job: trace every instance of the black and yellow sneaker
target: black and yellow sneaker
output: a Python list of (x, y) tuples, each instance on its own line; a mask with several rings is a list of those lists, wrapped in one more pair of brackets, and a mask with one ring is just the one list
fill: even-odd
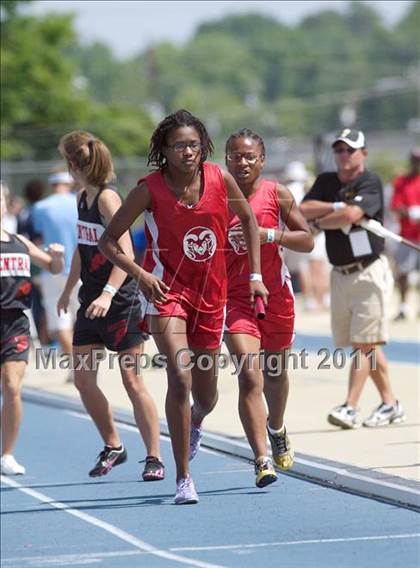
[(256, 459), (254, 463), (255, 472), (256, 476), (256, 486), (260, 488), (266, 487), (270, 484), (275, 482), (278, 478), (272, 462), (270, 458), (263, 456)]
[(89, 472), (89, 476), (94, 477), (102, 476), (107, 474), (115, 466), (124, 463), (127, 459), (127, 453), (124, 447), (120, 446), (119, 448), (113, 448), (109, 446), (105, 446), (103, 450), (98, 454), (97, 462), (92, 470)]
[(289, 470), (293, 466), (294, 462), (294, 452), (287, 434), (286, 427), (284, 427), (283, 431), (279, 434), (273, 434), (269, 431), (267, 422), (267, 430), (272, 450), (272, 456), (275, 463), (279, 468), (285, 471)]

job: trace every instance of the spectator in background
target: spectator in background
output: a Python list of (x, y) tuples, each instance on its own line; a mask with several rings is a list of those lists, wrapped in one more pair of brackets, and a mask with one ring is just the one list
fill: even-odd
[(65, 285), (70, 270), (71, 260), (77, 244), (76, 226), (77, 222), (77, 208), (76, 195), (72, 193), (73, 179), (67, 171), (53, 171), (48, 179), (53, 191), (51, 195), (35, 204), (32, 213), (32, 219), (34, 231), (41, 236), (44, 247), (48, 247), (52, 243), (58, 243), (65, 246), (65, 265), (64, 270), (61, 274), (53, 275), (46, 271), (42, 272), (40, 278), (43, 297), (49, 300), (45, 303), (48, 331), (51, 337), (59, 341), (62, 353), (72, 354), (73, 316), (77, 310), (75, 296), (72, 300), (72, 310), (57, 316), (56, 305)]
[[(32, 213), (34, 205), (42, 199), (47, 189), (46, 183), (40, 179), (32, 179), (25, 184), (23, 194), (26, 201), (26, 205), (20, 212), (17, 219), (17, 232), (27, 238), (35, 244), (40, 244), (42, 241), (41, 237), (36, 232), (33, 226)], [(41, 345), (46, 346), (49, 344), (49, 340), (45, 309), (43, 304), (40, 280), (41, 269), (37, 265), (33, 264), (31, 266), (32, 292), (32, 312), (33, 318)]]
[(35, 233), (33, 226), (33, 222), (31, 217), (34, 205), (43, 198), (47, 190), (47, 187), (44, 181), (40, 179), (32, 179), (25, 184), (23, 191), (23, 196), (26, 202), (25, 206), (21, 210), (17, 219), (18, 227), (18, 233), (23, 235), (33, 241), (41, 237)]
[[(400, 229), (399, 234), (403, 237), (416, 243), (420, 243), (420, 175), (419, 171), (420, 163), (420, 147), (416, 147), (410, 152), (409, 170), (407, 174), (396, 177), (393, 182), (394, 191), (391, 203), (391, 209), (398, 218), (400, 225)], [(410, 273), (420, 270), (420, 255), (413, 249), (406, 246), (401, 243), (398, 248), (395, 255), (397, 284), (401, 298), (399, 310), (396, 320), (402, 320), (407, 318), (409, 311), (407, 303), (407, 295), (409, 284), (409, 277)]]
[(318, 176), (313, 186), (302, 202), (301, 209), (306, 218), (317, 228), (326, 231), (326, 246), (329, 259), (333, 267), (331, 274), (331, 321), (334, 340), (338, 347), (351, 346), (359, 356), (352, 359), (347, 396), (344, 404), (332, 409), (328, 416), (328, 422), (344, 429), (358, 428), (359, 424), (357, 417), (357, 405), (368, 377), (371, 377), (381, 397), (381, 403), (363, 423), (367, 428), (402, 422), (406, 419), (402, 406), (393, 393), (389, 377), (387, 360), (381, 346), (388, 341), (387, 315), (386, 311), (392, 290), (393, 278), (387, 259), (384, 255), (384, 240), (357, 225), (363, 218), (374, 219), (382, 223), (384, 213), (382, 184), (378, 177), (364, 168), (367, 154), (364, 134), (360, 131), (345, 129), (335, 139), (332, 145), (338, 172), (327, 172)]
[[(329, 295), (328, 266), (325, 245), (325, 233), (319, 232), (315, 237), (315, 245), (313, 249), (310, 253), (300, 253), (287, 249), (283, 250), (285, 262), (290, 272), (298, 274), (299, 287), (304, 297), (304, 306), (306, 310), (313, 311), (325, 309), (329, 307)], [(293, 161), (288, 164), (284, 173), (284, 182), (292, 194), (298, 206), (303, 199), (311, 179), (311, 175), (306, 169), (304, 164), (299, 161)]]

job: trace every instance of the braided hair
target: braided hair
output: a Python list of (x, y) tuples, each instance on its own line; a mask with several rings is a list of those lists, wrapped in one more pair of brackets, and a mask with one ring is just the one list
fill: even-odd
[(160, 122), (153, 133), (151, 139), (147, 165), (151, 165), (159, 169), (163, 169), (166, 163), (166, 158), (163, 153), (162, 150), (166, 145), (168, 135), (172, 130), (183, 127), (191, 127), (197, 130), (200, 137), (201, 145), (201, 155), (200, 164), (202, 164), (213, 151), (214, 148), (213, 143), (203, 123), (196, 117), (186, 110), (182, 109), (169, 115)]
[(225, 152), (227, 153), (230, 145), (232, 141), (241, 138), (250, 138), (257, 141), (260, 146), (262, 151), (262, 155), (266, 156), (265, 155), (265, 147), (263, 139), (256, 133), (248, 128), (244, 128), (228, 137), (225, 147)]

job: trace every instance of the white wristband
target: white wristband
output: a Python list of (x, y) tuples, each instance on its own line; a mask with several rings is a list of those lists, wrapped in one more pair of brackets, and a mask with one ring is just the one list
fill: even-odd
[(108, 293), (113, 297), (115, 296), (118, 290), (113, 286), (109, 284), (106, 284), (103, 288), (103, 292), (107, 292)]
[(420, 218), (420, 207), (419, 205), (415, 205), (408, 208), (408, 216), (410, 220), (414, 221), (418, 221)]
[(268, 228), (267, 231), (267, 243), (271, 243), (275, 242), (275, 229), (271, 228)]
[(262, 274), (258, 273), (250, 273), (250, 277), (249, 278), (250, 282), (252, 282), (257, 281), (262, 282)]
[(335, 211), (343, 208), (347, 205), (345, 203), (341, 201), (342, 202), (335, 202), (331, 205), (333, 205), (333, 210)]

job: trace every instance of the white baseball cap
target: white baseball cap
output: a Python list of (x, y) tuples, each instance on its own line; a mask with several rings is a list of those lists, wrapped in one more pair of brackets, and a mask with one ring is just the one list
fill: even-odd
[(74, 183), (74, 179), (72, 177), (68, 172), (63, 171), (61, 172), (56, 172), (51, 174), (48, 178), (48, 183), (51, 185), (66, 184), (71, 185)]
[(364, 132), (356, 130), (352, 130), (347, 128), (340, 132), (340, 133), (335, 139), (332, 144), (332, 148), (338, 142), (340, 141), (345, 143), (349, 146), (354, 149), (360, 149), (366, 147)]

